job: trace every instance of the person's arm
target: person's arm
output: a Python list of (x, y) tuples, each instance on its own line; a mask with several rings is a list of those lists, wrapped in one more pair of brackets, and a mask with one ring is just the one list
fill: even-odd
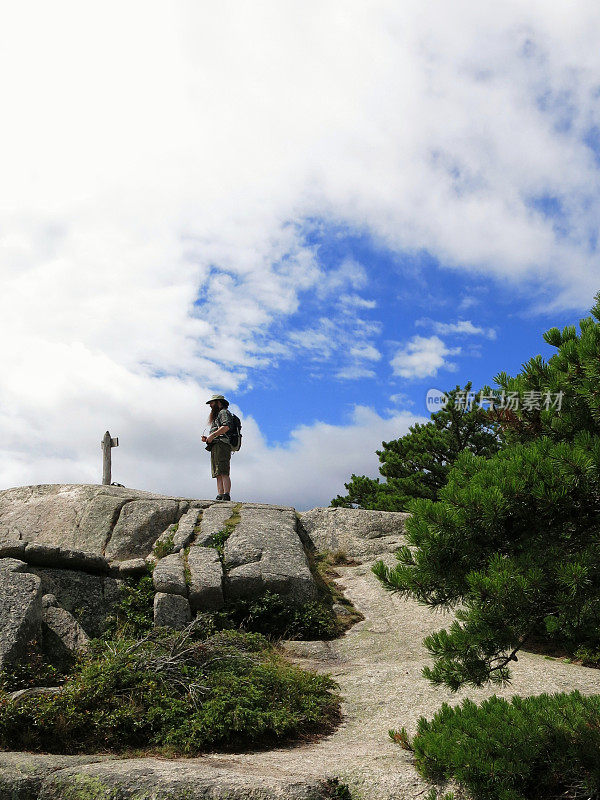
[(215, 438), (228, 432), (230, 426), (223, 425), (209, 435), (205, 440), (207, 443), (211, 443)]

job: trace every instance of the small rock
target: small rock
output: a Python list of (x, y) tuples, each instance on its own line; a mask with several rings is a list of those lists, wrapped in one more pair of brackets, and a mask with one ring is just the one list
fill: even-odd
[(15, 539), (6, 539), (1, 541), (0, 542), (0, 558), (6, 558), (8, 557), (18, 559), (23, 559), (25, 548), (27, 544), (26, 542)]
[(52, 594), (49, 593), (42, 596), (42, 608), (47, 609), (45, 608), (57, 607), (58, 603), (57, 598)]
[(189, 601), (194, 610), (199, 609), (207, 611), (213, 611), (221, 609), (224, 604), (222, 581), (223, 583), (223, 570), (217, 551), (213, 548), (191, 546), (188, 555), (188, 565), (190, 574)]
[(57, 566), (60, 561), (61, 549), (57, 546), (48, 545), (35, 542), (30, 542), (25, 548), (24, 558), (27, 563), (43, 566)]
[(153, 581), (156, 592), (186, 596), (187, 594), (184, 565), (181, 554), (177, 553), (166, 556), (157, 563), (153, 573)]
[[(72, 614), (56, 605), (43, 608), (42, 615), (42, 620), (48, 628), (60, 641), (69, 653), (74, 653), (82, 650), (87, 646), (89, 639), (85, 631), (77, 621)], [(52, 595), (45, 595), (45, 597), (52, 597)]]
[(118, 572), (123, 575), (130, 575), (141, 574), (147, 572), (148, 567), (145, 559), (141, 558), (133, 559), (120, 562), (112, 562), (118, 566)]
[(191, 622), (191, 610), (188, 600), (184, 597), (175, 594), (157, 593), (154, 599), (154, 623), (155, 627), (167, 627), (175, 629), (183, 629)]
[(194, 530), (201, 512), (199, 508), (192, 508), (183, 515), (179, 521), (177, 530), (173, 537), (173, 548), (174, 552), (179, 552), (189, 545), (194, 536)]
[(339, 603), (334, 603), (332, 609), (334, 613), (343, 616), (349, 616), (351, 612), (347, 607)]
[(17, 704), (24, 700), (34, 697), (55, 695), (59, 694), (63, 691), (63, 687), (30, 687), (13, 692), (9, 695), (9, 699), (15, 704)]

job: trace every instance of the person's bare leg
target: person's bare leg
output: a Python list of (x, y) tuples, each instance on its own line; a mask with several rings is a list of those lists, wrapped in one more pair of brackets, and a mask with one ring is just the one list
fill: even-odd
[(224, 476), (220, 476), (222, 481), (223, 490), (222, 494), (228, 494), (230, 493), (231, 485), (231, 479), (229, 475), (222, 475)]
[(223, 480), (224, 476), (220, 475), (216, 476), (218, 493), (220, 495), (224, 494), (224, 489)]

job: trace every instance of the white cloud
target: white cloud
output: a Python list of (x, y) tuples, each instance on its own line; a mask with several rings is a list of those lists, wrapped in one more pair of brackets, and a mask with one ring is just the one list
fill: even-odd
[(466, 310), (475, 306), (479, 304), (480, 300), (471, 295), (466, 295), (462, 297), (459, 307), (462, 310)]
[(406, 412), (398, 412), (384, 417), (375, 410), (364, 406), (356, 406), (347, 425), (332, 426), (319, 421), (293, 430), (289, 445), (273, 448), (267, 446), (254, 422), (249, 420), (244, 423), (244, 433), (248, 435), (248, 443), (232, 461), (232, 476), (236, 497), (288, 504), (293, 496), (298, 509), (329, 505), (330, 500), (339, 493), (345, 494), (344, 483), (349, 481), (352, 473), (378, 476), (379, 461), (375, 451), (380, 448), (382, 443), (406, 434), (410, 425), (427, 422), (427, 418)]
[(459, 320), (453, 323), (446, 323), (424, 318), (416, 321), (416, 326), (430, 326), (436, 334), (445, 335), (465, 335), (470, 336), (475, 335), (483, 336), (490, 339), (495, 339), (497, 335), (495, 329), (491, 328), (485, 328), (475, 325), (469, 320)]
[(350, 365), (336, 371), (335, 376), (336, 378), (344, 380), (352, 380), (374, 378), (376, 374), (373, 370), (359, 365)]
[(292, 356), (298, 353), (316, 362), (329, 361), (335, 357), (338, 361), (346, 361), (350, 359), (352, 363), (336, 373), (337, 377), (368, 377), (374, 374), (370, 371), (366, 372), (360, 364), (364, 361), (378, 361), (382, 355), (371, 342), (372, 337), (380, 333), (381, 323), (362, 319), (354, 315), (334, 314), (329, 318), (320, 318), (312, 327), (289, 332), (287, 340), (289, 344), (288, 355)]
[(389, 396), (390, 402), (397, 406), (400, 405), (414, 405), (414, 401), (405, 393), (396, 393)]
[(345, 294), (340, 296), (340, 302), (342, 306), (352, 308), (356, 307), (358, 308), (373, 309), (377, 307), (377, 301), (372, 299), (363, 298), (355, 294)]
[(355, 358), (373, 361), (377, 361), (381, 359), (381, 353), (372, 345), (368, 344), (351, 347), (349, 354)]
[(460, 348), (448, 348), (442, 340), (437, 336), (426, 337), (414, 336), (403, 348), (398, 350), (391, 362), (394, 374), (406, 378), (424, 378), (430, 376), (436, 376), (439, 370), (443, 369), (452, 371), (456, 369), (456, 365), (445, 357), (460, 354)]
[(326, 297), (334, 293), (338, 293), (342, 290), (349, 288), (355, 290), (364, 288), (368, 281), (365, 267), (352, 259), (345, 259), (337, 269), (330, 269), (324, 274), (319, 279), (316, 286), (317, 294), (322, 297)]

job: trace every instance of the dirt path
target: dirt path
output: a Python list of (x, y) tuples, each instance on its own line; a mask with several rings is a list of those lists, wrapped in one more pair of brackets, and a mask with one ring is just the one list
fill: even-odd
[(221, 767), (241, 768), (249, 773), (286, 777), (338, 776), (363, 800), (406, 800), (423, 796), (428, 787), (418, 776), (407, 753), (389, 739), (388, 729), (405, 726), (411, 734), (420, 715), (431, 717), (444, 700), (456, 704), (466, 695), (479, 700), (494, 693), (508, 697), (514, 694), (531, 694), (579, 689), (583, 693), (600, 693), (600, 671), (533, 654), (522, 654), (513, 670), (513, 682), (507, 690), (468, 690), (452, 695), (448, 690), (432, 687), (420, 674), (423, 666), (431, 661), (421, 643), (426, 634), (443, 626), (444, 617), (412, 602), (403, 600), (386, 592), (371, 572), (369, 563), (340, 570), (346, 594), (366, 618), (353, 627), (342, 639), (327, 643), (291, 643), (288, 651), (301, 665), (331, 673), (337, 681), (343, 698), (343, 721), (333, 734), (315, 743), (257, 753), (228, 756), (210, 755), (203, 758)]

